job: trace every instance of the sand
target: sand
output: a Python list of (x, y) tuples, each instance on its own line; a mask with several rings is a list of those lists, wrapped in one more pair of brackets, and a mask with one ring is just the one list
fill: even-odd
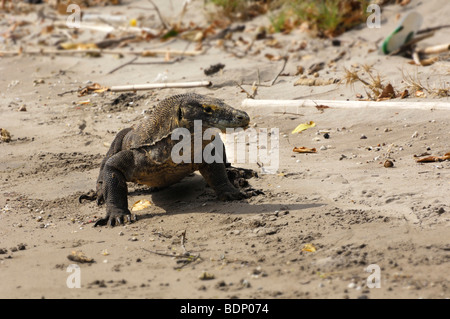
[[(100, 164), (116, 132), (137, 122), (157, 101), (174, 94), (193, 92), (219, 97), (238, 109), (247, 96), (233, 81), (237, 81), (251, 94), (251, 84), (259, 79), (262, 84), (270, 84), (283, 65), (283, 60), (270, 61), (264, 55), (289, 56), (285, 69), (272, 86), (259, 86), (255, 99), (280, 99), (357, 100), (356, 94), (368, 97), (362, 85), (293, 86), (301, 75), (295, 75), (298, 65), (307, 69), (314, 63), (325, 62), (325, 69), (318, 71), (320, 78), (343, 79), (345, 68), (367, 63), (398, 91), (405, 87), (402, 72), (416, 75), (430, 87), (449, 87), (450, 64), (444, 60), (427, 67), (412, 66), (405, 57), (379, 55), (373, 48), (397, 25), (398, 16), (415, 9), (424, 16), (423, 29), (445, 24), (450, 13), (448, 0), (413, 1), (407, 6), (389, 5), (383, 9), (381, 29), (370, 29), (364, 26), (340, 35), (341, 47), (332, 46), (331, 40), (315, 39), (298, 30), (288, 35), (274, 34), (281, 47), (270, 47), (263, 40), (255, 41), (249, 53), (240, 58), (231, 53), (245, 51), (246, 44), (225, 50), (212, 41), (205, 53), (168, 65), (129, 65), (109, 74), (114, 69), (132, 58), (107, 55), (98, 58), (78, 55), (0, 57), (0, 126), (11, 133), (12, 141), (0, 145), (0, 298), (428, 298), (449, 298), (449, 242), (450, 200), (448, 196), (450, 163), (444, 162), (418, 164), (413, 156), (425, 153), (441, 156), (450, 151), (448, 140), (450, 113), (445, 110), (373, 109), (337, 109), (253, 107), (247, 109), (253, 128), (279, 128), (279, 166), (276, 174), (262, 174), (248, 182), (265, 193), (242, 201), (220, 202), (198, 173), (160, 192), (151, 192), (144, 186), (129, 184), (129, 206), (141, 199), (148, 199), (153, 206), (137, 212), (138, 222), (112, 228), (93, 227), (93, 221), (105, 214), (105, 208), (89, 202), (78, 203), (78, 196), (94, 188)], [(78, 97), (76, 93), (60, 94), (96, 82), (104, 86), (151, 83), (159, 76), (173, 82), (211, 80), (211, 88), (163, 89), (124, 95), (109, 92)], [(134, 1), (119, 7), (89, 8), (87, 12), (119, 12), (131, 18), (140, 13), (147, 14), (151, 23), (158, 27), (159, 20), (153, 11), (144, 12), (138, 7), (148, 7), (148, 1)], [(179, 39), (165, 44), (157, 40), (130, 44), (135, 50), (156, 48), (186, 49), (187, 42)], [(231, 36), (250, 41), (258, 26), (269, 21), (266, 15), (245, 23), (246, 29)], [(42, 29), (33, 10), (25, 15), (1, 14), (8, 19), (29, 20), (32, 34)], [(419, 44), (425, 46), (450, 42), (450, 29), (443, 29)], [(35, 44), (41, 36), (51, 44), (57, 40), (48, 35), (19, 39), (17, 45), (1, 43), (2, 49), (9, 50), (22, 43)], [(193, 0), (183, 21), (198, 19), (203, 2)], [(370, 288), (368, 265), (379, 266), (380, 288)], [(449, 98), (427, 95), (423, 97), (409, 97), (402, 102), (450, 102)], [(176, 16), (170, 9), (181, 7), (176, 2), (155, 1), (165, 16)], [(81, 288), (70, 288), (71, 267), (74, 263), (79, 266)], [(81, 251), (95, 263), (72, 262), (67, 257), (73, 251)], [(226, 67), (215, 75), (205, 76), (203, 69), (220, 62)], [(290, 133), (299, 124), (314, 121), (316, 126), (296, 135)], [(295, 154), (291, 149), (301, 146), (316, 148), (317, 154)], [(83, 32), (78, 40), (99, 39), (99, 32)], [(343, 51), (345, 55), (331, 68), (326, 64)], [(198, 257), (195, 261), (179, 258), (186, 251)], [(242, 167), (260, 170), (256, 163), (243, 163)], [(395, 163), (390, 169), (383, 166), (386, 157)], [(163, 56), (138, 61), (163, 61)], [(314, 246), (315, 252), (305, 250), (306, 243)], [(205, 272), (212, 275), (212, 279), (204, 280)], [(303, 40), (307, 48), (298, 49)], [(27, 111), (17, 111), (24, 104)]]

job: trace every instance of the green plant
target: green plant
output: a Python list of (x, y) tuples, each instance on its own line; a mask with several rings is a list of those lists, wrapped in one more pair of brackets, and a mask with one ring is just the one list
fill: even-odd
[[(365, 21), (368, 15), (366, 10), (370, 0), (293, 0), (289, 1), (285, 0), (280, 2), (282, 6), (278, 13), (278, 15), (283, 17), (284, 25), (284, 29), (291, 29), (305, 22), (311, 32), (320, 37), (334, 37), (359, 24)], [(280, 19), (274, 16), (271, 20), (274, 31), (277, 32), (282, 29), (280, 26)]]

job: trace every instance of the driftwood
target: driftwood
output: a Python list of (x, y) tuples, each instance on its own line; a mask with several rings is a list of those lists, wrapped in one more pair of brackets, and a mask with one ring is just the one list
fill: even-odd
[(442, 45), (437, 45), (417, 50), (419, 54), (437, 54), (442, 53), (448, 51), (450, 51), (450, 44), (440, 44)]
[(38, 55), (49, 54), (62, 55), (85, 54), (105, 54), (128, 55), (135, 55), (145, 57), (150, 57), (159, 55), (182, 56), (193, 56), (200, 55), (204, 51), (192, 51), (170, 50), (162, 50), (164, 49), (156, 50), (130, 51), (118, 50), (108, 50), (94, 49), (66, 50), (48, 49), (46, 50), (36, 50), (30, 51), (26, 50), (10, 51), (0, 51), (0, 56), (14, 56), (23, 54)]
[(114, 86), (110, 87), (109, 91), (115, 92), (128, 91), (151, 90), (150, 89), (173, 88), (182, 88), (203, 87), (207, 87), (211, 85), (211, 81), (198, 81), (196, 82), (192, 82), (170, 83), (162, 83), (142, 84), (132, 85)]
[(242, 103), (242, 108), (251, 107), (271, 107), (280, 110), (288, 108), (309, 107), (315, 107), (318, 105), (323, 105), (327, 106), (331, 109), (336, 108), (346, 108), (350, 109), (355, 108), (364, 108), (387, 109), (409, 109), (428, 110), (433, 109), (450, 110), (450, 102), (399, 102), (377, 101), (354, 101), (332, 100), (264, 100), (244, 99)]

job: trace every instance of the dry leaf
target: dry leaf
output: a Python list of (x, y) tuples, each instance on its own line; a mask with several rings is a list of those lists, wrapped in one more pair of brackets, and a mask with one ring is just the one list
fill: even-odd
[(403, 99), (409, 96), (409, 94), (408, 90), (405, 89), (402, 93), (401, 92), (400, 98)]
[(93, 85), (87, 86), (83, 88), (78, 92), (78, 96), (83, 96), (92, 93), (102, 93), (109, 90), (109, 89), (110, 88), (101, 86), (99, 83), (94, 83)]
[(419, 90), (415, 92), (415, 96), (418, 97), (425, 97), (425, 93), (421, 90)]
[(311, 121), (308, 123), (303, 123), (299, 125), (293, 130), (291, 134), (299, 133), (307, 129), (315, 126), (316, 125), (315, 122)]
[(316, 148), (299, 147), (294, 147), (293, 152), (302, 153), (315, 153), (317, 152)]
[(316, 250), (315, 246), (311, 244), (305, 244), (301, 251), (310, 252), (315, 252)]
[(5, 129), (1, 128), (0, 129), (0, 138), (2, 142), (9, 142), (11, 141), (11, 137), (10, 132)]
[(394, 98), (395, 96), (395, 92), (393, 87), (389, 82), (384, 88), (381, 94), (378, 98), (383, 99), (383, 98), (388, 99)]
[(142, 199), (134, 203), (131, 209), (131, 211), (137, 211), (145, 209), (151, 206), (152, 205), (150, 201), (145, 199)]
[(323, 105), (316, 105), (317, 110), (318, 110), (323, 113), (324, 111), (324, 109), (330, 108), (329, 106)]
[(93, 263), (94, 261), (94, 259), (88, 257), (81, 251), (72, 251), (70, 255), (67, 256), (68, 259), (75, 262), (86, 263)]

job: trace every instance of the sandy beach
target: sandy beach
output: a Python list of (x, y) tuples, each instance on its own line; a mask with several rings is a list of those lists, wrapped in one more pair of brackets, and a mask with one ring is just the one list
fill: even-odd
[[(356, 108), (264, 106), (242, 107), (256, 82), (259, 86), (253, 100), (300, 100), (360, 101), (367, 99), (370, 92), (360, 81), (350, 85), (336, 83), (345, 77), (345, 69), (357, 71), (367, 79), (366, 64), (399, 94), (408, 88), (411, 96), (378, 102), (437, 103), (450, 103), (450, 98), (435, 93), (450, 88), (450, 65), (448, 56), (428, 66), (411, 65), (412, 58), (379, 54), (380, 42), (396, 27), (401, 16), (414, 10), (423, 16), (422, 29), (445, 25), (450, 15), (449, 0), (412, 1), (406, 7), (395, 4), (383, 6), (381, 27), (372, 29), (362, 25), (337, 37), (339, 43), (311, 36), (299, 28), (287, 34), (275, 33), (264, 39), (254, 40), (259, 28), (271, 23), (268, 13), (244, 22), (234, 22), (232, 26), (246, 26), (221, 41), (208, 37), (201, 42), (201, 54), (182, 57), (165, 54), (150, 57), (110, 54), (28, 54), (0, 56), (0, 127), (11, 133), (11, 140), (0, 144), (0, 298), (285, 298), (289, 299), (320, 298), (450, 298), (450, 232), (449, 161), (418, 163), (420, 156), (443, 156), (450, 151), (449, 132), (450, 110), (431, 108), (422, 109), (387, 107)], [(198, 172), (161, 191), (152, 192), (145, 186), (129, 183), (129, 206), (142, 199), (150, 200), (152, 206), (137, 212), (138, 222), (116, 227), (93, 227), (93, 221), (105, 215), (105, 207), (92, 202), (79, 203), (78, 197), (95, 187), (100, 164), (117, 132), (138, 122), (157, 103), (168, 96), (192, 91), (218, 98), (250, 115), (250, 127), (256, 130), (279, 129), (279, 166), (273, 174), (262, 174), (257, 163), (238, 164), (261, 173), (248, 181), (250, 185), (265, 194), (238, 201), (220, 202)], [(38, 10), (47, 17), (56, 11), (46, 4), (29, 6), (29, 12), (0, 11), (0, 51), (54, 49), (70, 30), (46, 28), (53, 20), (38, 18)], [(82, 8), (84, 15), (97, 13), (126, 16), (127, 21), (143, 15), (146, 27), (156, 29), (160, 26), (159, 18), (148, 1), (123, 1), (123, 5)], [(96, 83), (106, 86), (211, 80), (212, 86), (184, 89), (171, 88), (132, 92), (105, 92), (78, 96), (77, 89)], [(162, 50), (196, 51), (200, 43), (187, 41), (180, 36), (163, 42), (159, 38), (133, 42), (115, 50), (131, 51)], [(205, 27), (202, 1), (191, 1), (182, 21)], [(176, 20), (183, 1), (155, 1), (163, 17)], [(421, 47), (450, 43), (450, 28), (443, 28), (417, 45)], [(73, 42), (86, 43), (104, 40), (106, 32), (81, 29)], [(81, 288), (68, 288), (69, 266), (77, 263), (81, 276)], [(369, 288), (367, 279), (372, 274), (366, 271), (369, 265), (379, 266), (380, 288)], [(415, 95), (404, 78), (409, 75), (430, 89)], [(306, 78), (328, 80), (328, 85), (294, 85), (301, 77), (299, 66)], [(90, 263), (74, 262), (67, 257), (78, 250), (95, 261)], [(297, 135), (291, 133), (299, 124), (312, 121), (316, 124)], [(203, 71), (218, 62), (225, 67), (209, 77)], [(316, 148), (316, 153), (295, 153), (294, 147)], [(5, 37), (8, 29), (18, 37), (14, 41)], [(136, 58), (135, 62), (158, 62), (153, 64), (124, 64)], [(186, 251), (196, 259), (182, 258)], [(386, 160), (390, 160), (394, 167), (385, 167)]]

